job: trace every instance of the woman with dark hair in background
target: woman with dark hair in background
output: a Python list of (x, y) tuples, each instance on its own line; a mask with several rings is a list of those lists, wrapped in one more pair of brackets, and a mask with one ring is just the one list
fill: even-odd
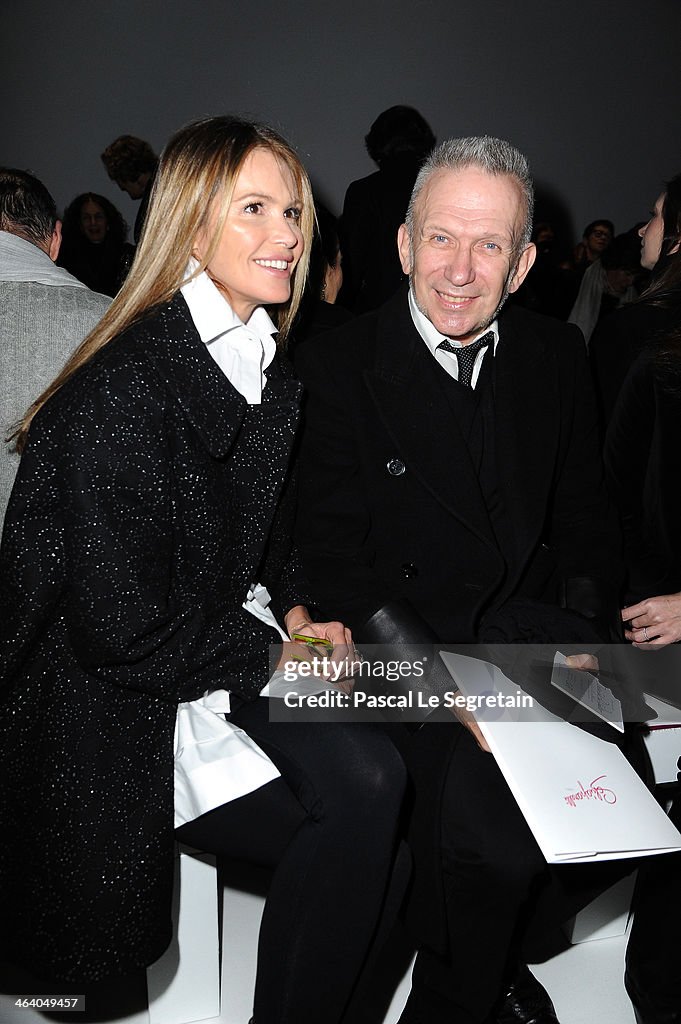
[[(625, 636), (634, 643), (661, 646), (681, 640), (681, 592), (681, 516), (681, 461), (678, 457), (681, 422), (681, 174), (671, 179), (657, 200), (650, 220), (640, 229), (642, 266), (653, 272), (652, 282), (637, 302), (611, 318), (609, 333), (600, 337), (596, 375), (603, 395), (614, 396), (616, 371), (624, 381), (615, 394), (605, 441), (605, 456), (611, 493), (619, 510), (623, 528), (627, 579), (623, 619), (630, 624)], [(606, 357), (611, 359), (609, 378)]]
[[(638, 682), (644, 690), (646, 678), (652, 681), (652, 690), (679, 705), (679, 648), (675, 646), (681, 639), (681, 320), (681, 175), (675, 176), (657, 201), (651, 219), (641, 230), (643, 266), (653, 271), (653, 281), (640, 300), (617, 316), (629, 331), (620, 331), (619, 344), (614, 330), (602, 339), (599, 357), (609, 353), (620, 376), (634, 360), (615, 401), (605, 440), (605, 464), (611, 495), (621, 515), (627, 582), (622, 613), (626, 638), (641, 651)], [(681, 1024), (681, 984), (678, 965), (681, 961), (681, 854), (647, 861), (639, 870), (634, 919), (627, 952), (626, 986), (634, 1005), (638, 1024)], [(681, 802), (675, 799), (669, 816), (681, 828)], [(610, 382), (610, 395), (617, 380)]]
[(78, 196), (71, 202), (65, 211), (62, 228), (62, 245), (57, 262), (93, 291), (112, 296), (116, 295), (130, 267), (134, 253), (134, 247), (126, 242), (128, 228), (120, 212), (106, 197), (93, 193), (86, 193)]
[(344, 283), (340, 298), (341, 303), (355, 314), (377, 308), (395, 292), (404, 278), (397, 247), (397, 231), (404, 221), (411, 192), (421, 164), (437, 141), (429, 125), (418, 111), (411, 107), (399, 105), (383, 111), (374, 122), (365, 138), (367, 152), (379, 167), (377, 172), (351, 183), (347, 189), (340, 224), (340, 239), (344, 262)]
[[(681, 334), (678, 328), (640, 353), (626, 377), (612, 415), (605, 442), (605, 461), (610, 491), (622, 520), (628, 580), (622, 612), (626, 638), (643, 652), (637, 672), (640, 689), (648, 689), (681, 707), (679, 680), (681, 627)], [(627, 951), (626, 986), (635, 1008), (638, 1024), (681, 1024), (681, 930), (681, 853), (647, 860), (639, 869), (633, 924)], [(677, 797), (669, 815), (681, 830), (681, 802)]]
[[(256, 1024), (337, 1024), (353, 990), (376, 926), (391, 865), (405, 770), (388, 737), (371, 724), (270, 722), (270, 699), (260, 695), (270, 676), (269, 647), (274, 643), (280, 662), (305, 649), (286, 641), (299, 631), (347, 651), (351, 633), (339, 622), (311, 622), (291, 535), (292, 493), (289, 465), (302, 391), (274, 342), (287, 336), (303, 291), (314, 214), (309, 179), (295, 151), (271, 129), (227, 116), (190, 124), (171, 139), (161, 160), (139, 253), (122, 289), (102, 320), (27, 414), (17, 435), (23, 454), (0, 548), (0, 822), (0, 914), (8, 957), (40, 975), (80, 984), (137, 970), (158, 958), (170, 942), (174, 838), (225, 856), (277, 865), (262, 920), (255, 998)], [(215, 746), (210, 768), (221, 773), (219, 790), (206, 790), (183, 772), (183, 741), (173, 731), (188, 714), (210, 722)], [(276, 311), (277, 327), (263, 307)]]
[(320, 333), (346, 323), (353, 315), (336, 301), (343, 282), (342, 257), (338, 233), (338, 222), (326, 207), (317, 201), (315, 205), (316, 225), (310, 255), (310, 262), (308, 278), (292, 340), (295, 347), (291, 353), (294, 359), (297, 346)]
[(644, 347), (660, 339), (681, 322), (681, 252), (679, 246), (681, 238), (681, 174), (677, 174), (667, 182), (663, 191), (658, 197), (649, 220), (639, 231), (641, 239), (641, 266), (652, 273), (651, 281), (639, 299), (603, 319), (594, 330), (590, 345), (590, 357), (604, 430), (609, 423), (620, 390), (631, 365)]

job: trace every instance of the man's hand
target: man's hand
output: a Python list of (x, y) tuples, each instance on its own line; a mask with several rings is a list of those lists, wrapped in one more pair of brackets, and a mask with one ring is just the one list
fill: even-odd
[(681, 640), (681, 593), (648, 598), (634, 605), (622, 609), (621, 616), (626, 625), (625, 636), (636, 647), (643, 650), (650, 649), (657, 649)]
[[(478, 746), (485, 752), (491, 753), (490, 749), (484, 736), (479, 726), (471, 712), (464, 707), (453, 705), (450, 709), (455, 716), (459, 721), (463, 725), (470, 731)], [(457, 694), (460, 691), (452, 691)]]
[[(453, 705), (450, 709), (459, 721), (463, 725), (470, 731), (479, 747), (486, 752), (491, 753), (489, 746), (473, 714), (464, 707)], [(598, 672), (599, 668), (598, 658), (590, 654), (583, 654), (571, 655), (566, 657), (566, 663), (569, 667), (579, 671)]]
[(592, 673), (597, 673), (600, 667), (597, 657), (591, 654), (583, 653), (584, 654), (568, 655), (565, 659), (566, 665), (571, 668), (580, 671), (586, 671)]

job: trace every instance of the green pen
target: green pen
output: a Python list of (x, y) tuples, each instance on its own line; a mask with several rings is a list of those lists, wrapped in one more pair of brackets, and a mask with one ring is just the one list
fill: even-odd
[(318, 653), (316, 648), (320, 646), (324, 648), (328, 654), (333, 653), (334, 645), (330, 641), (324, 638), (315, 637), (300, 633), (293, 633), (291, 638), (295, 641), (300, 641), (306, 644), (307, 647), (316, 654)]

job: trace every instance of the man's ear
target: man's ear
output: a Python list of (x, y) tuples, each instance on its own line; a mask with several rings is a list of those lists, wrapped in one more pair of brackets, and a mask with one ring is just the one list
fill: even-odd
[(399, 256), (402, 268), (405, 275), (409, 275), (411, 271), (411, 247), (409, 235), (406, 224), (402, 224), (398, 229), (397, 240)]
[(534, 243), (530, 243), (523, 251), (519, 258), (510, 284), (508, 288), (509, 294), (517, 291), (532, 267), (536, 258), (536, 247)]
[(48, 254), (53, 262), (55, 262), (59, 254), (62, 238), (62, 222), (57, 220), (49, 243)]

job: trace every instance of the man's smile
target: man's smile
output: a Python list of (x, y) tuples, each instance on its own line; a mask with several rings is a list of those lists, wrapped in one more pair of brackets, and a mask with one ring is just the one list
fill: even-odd
[(441, 301), (447, 308), (458, 309), (463, 309), (470, 305), (474, 300), (476, 296), (467, 296), (457, 295), (440, 291), (436, 289), (436, 293)]

